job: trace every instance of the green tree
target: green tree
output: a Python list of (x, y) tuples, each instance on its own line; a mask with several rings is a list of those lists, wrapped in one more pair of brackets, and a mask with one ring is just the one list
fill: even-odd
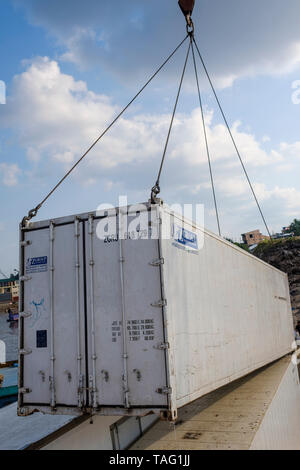
[(291, 232), (293, 232), (295, 236), (300, 236), (300, 220), (298, 219), (294, 219), (294, 220), (291, 224), (290, 226), (291, 230)]
[(249, 248), (247, 244), (246, 244), (235, 242), (231, 239), (226, 237), (225, 236), (225, 240), (226, 240), (231, 243), (249, 252)]

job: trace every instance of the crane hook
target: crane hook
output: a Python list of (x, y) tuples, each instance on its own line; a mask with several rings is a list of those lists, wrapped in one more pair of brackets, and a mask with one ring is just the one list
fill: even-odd
[(178, 4), (182, 12), (186, 19), (187, 25), (187, 33), (191, 36), (193, 36), (194, 32), (194, 25), (191, 17), (195, 4), (195, 0), (179, 0)]
[(178, 3), (181, 10), (186, 19), (188, 26), (192, 26), (192, 22), (191, 17), (195, 4), (195, 0), (179, 0), (179, 2)]

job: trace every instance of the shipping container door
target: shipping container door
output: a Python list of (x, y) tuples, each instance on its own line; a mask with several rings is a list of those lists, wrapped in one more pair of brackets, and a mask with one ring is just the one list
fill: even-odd
[(164, 330), (163, 323), (162, 294), (160, 272), (160, 265), (155, 263), (159, 260), (158, 240), (129, 240), (124, 240), (124, 291), (128, 349), (128, 369), (129, 401), (131, 406), (140, 407), (153, 407), (157, 408), (167, 406), (167, 399), (166, 390), (167, 386)]
[(123, 407), (123, 402), (122, 359), (122, 305), (120, 271), (120, 258), (118, 241), (116, 237), (116, 230), (111, 236), (104, 240), (97, 237), (98, 226), (102, 220), (90, 218), (86, 225), (85, 232), (86, 244), (86, 275), (88, 322), (88, 349), (90, 382), (89, 386), (91, 390), (90, 397), (90, 404), (95, 407), (102, 406), (118, 406)]
[(25, 350), (22, 355), (24, 361), (23, 378), (23, 386), (30, 391), (24, 395), (23, 404), (30, 404), (75, 407), (82, 404), (83, 395), (77, 391), (84, 386), (83, 382), (85, 374), (84, 331), (84, 308), (83, 289), (82, 224), (78, 222), (69, 224), (57, 226), (52, 225), (47, 228), (26, 232), (25, 239), (29, 244), (24, 248), (24, 272), (25, 276), (23, 305), (25, 313), (31, 315), (23, 319), (23, 338), (22, 345)]
[[(166, 388), (166, 375), (165, 352), (163, 348), (164, 336), (162, 307), (158, 304), (162, 299), (159, 265), (152, 267), (151, 262), (159, 260), (158, 240), (139, 240), (126, 233), (126, 239), (120, 240), (119, 233), (119, 221), (117, 216), (114, 230), (104, 240), (97, 237), (97, 225), (104, 222), (90, 218), (86, 228), (87, 287), (88, 319), (88, 349), (89, 353), (90, 387), (94, 390), (91, 396), (94, 406), (147, 407), (167, 407), (167, 395), (158, 392)], [(130, 218), (125, 223), (130, 223)]]

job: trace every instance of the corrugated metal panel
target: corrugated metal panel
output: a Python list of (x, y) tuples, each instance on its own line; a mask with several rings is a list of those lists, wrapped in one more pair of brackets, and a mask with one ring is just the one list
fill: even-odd
[[(186, 222), (186, 230), (197, 237), (198, 243), (204, 235), (204, 248), (196, 250), (183, 249), (174, 239), (162, 241), (163, 250), (166, 297), (168, 301), (167, 312), (168, 321), (172, 326), (171, 351), (175, 358), (176, 384), (177, 391), (176, 398), (178, 408), (199, 397), (262, 366), (283, 356), (291, 351), (293, 339), (293, 328), (287, 279), (286, 275), (221, 239)], [(184, 219), (177, 217), (171, 221), (171, 225), (182, 226)], [(166, 224), (170, 224), (167, 217)]]
[[(82, 374), (85, 375), (84, 347), (84, 315), (82, 277), (78, 288), (76, 277), (76, 249), (77, 239), (75, 232), (75, 223), (53, 228), (53, 240), (51, 240), (49, 228), (28, 232), (25, 236), (25, 240), (29, 243), (25, 249), (25, 273), (24, 306), (25, 318), (22, 319), (24, 323), (24, 348), (21, 355), (24, 362), (23, 370), (24, 378), (24, 383), (21, 388), (25, 387), (30, 393), (24, 394), (24, 407), (26, 404), (63, 405), (77, 407), (78, 403), (78, 389), (83, 387), (78, 371), (78, 363), (81, 362)], [(78, 324), (77, 311), (77, 301), (79, 301), (80, 319)]]
[[(151, 215), (149, 205), (137, 211), (126, 208), (120, 211), (123, 237), (117, 237), (118, 224), (105, 240), (98, 238), (98, 228), (104, 216), (95, 213), (30, 224), (22, 234), (20, 304), (25, 313), (20, 322), (21, 367), (20, 382), (19, 412), (25, 414), (36, 408), (46, 412), (79, 414), (87, 410), (107, 415), (144, 415), (148, 412), (171, 412), (168, 417), (175, 418), (177, 408), (290, 352), (293, 339), (292, 319), (286, 275), (212, 234), (188, 222), (184, 229), (182, 218), (176, 216), (170, 221), (168, 209), (164, 206), (153, 206)], [(135, 227), (136, 216), (143, 214), (147, 234), (139, 226)], [(171, 239), (163, 239), (162, 234), (171, 225)], [(116, 213), (111, 209), (109, 218), (116, 219)], [(150, 225), (152, 235), (150, 239), (147, 229)], [(200, 241), (204, 235), (204, 248)]]

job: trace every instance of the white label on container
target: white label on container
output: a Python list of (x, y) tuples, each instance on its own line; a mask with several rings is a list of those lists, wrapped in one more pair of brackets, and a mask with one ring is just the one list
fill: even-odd
[(199, 248), (198, 241), (198, 237), (196, 233), (188, 230), (184, 228), (181, 226), (174, 224), (173, 227), (173, 241), (174, 239), (173, 245), (186, 251), (194, 252), (198, 252)]
[(46, 256), (42, 256), (44, 257), (40, 257), (28, 258), (26, 262), (26, 274), (31, 274), (35, 273), (46, 272), (48, 269), (48, 257)]

